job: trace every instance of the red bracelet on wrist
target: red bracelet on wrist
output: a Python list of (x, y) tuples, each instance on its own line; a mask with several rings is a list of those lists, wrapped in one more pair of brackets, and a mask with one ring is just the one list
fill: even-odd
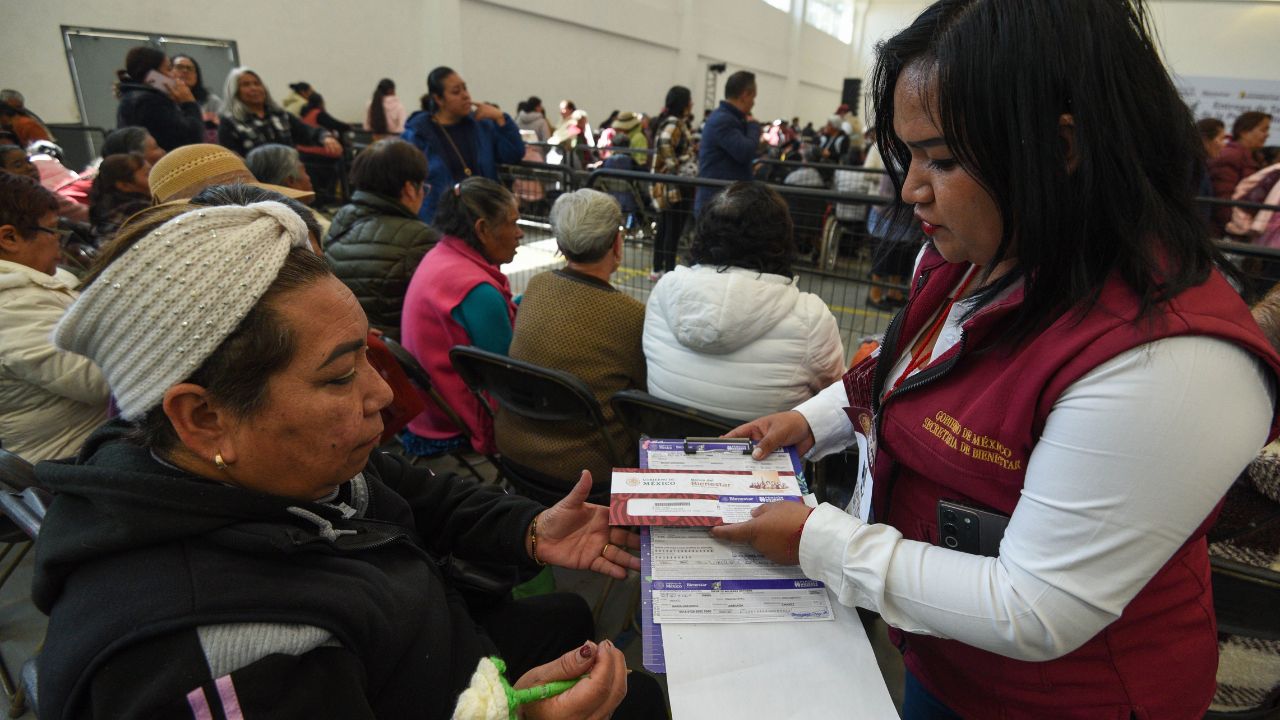
[(793, 532), (792, 537), (798, 548), (804, 527), (815, 508), (810, 507), (804, 519), (798, 528)]

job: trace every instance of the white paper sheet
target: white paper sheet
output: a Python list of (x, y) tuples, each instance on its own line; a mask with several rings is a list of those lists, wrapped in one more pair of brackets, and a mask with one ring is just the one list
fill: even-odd
[(805, 720), (834, 718), (864, 720), (897, 720), (897, 714), (856, 611), (833, 602), (835, 623), (769, 623), (746, 626), (735, 624), (670, 624), (663, 627), (669, 693), (674, 720), (729, 718), (736, 720)]

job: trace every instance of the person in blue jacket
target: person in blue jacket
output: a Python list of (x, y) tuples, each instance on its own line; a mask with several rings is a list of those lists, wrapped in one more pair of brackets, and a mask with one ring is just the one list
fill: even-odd
[(424, 110), (413, 113), (407, 121), (402, 137), (422, 150), (428, 159), (428, 187), (426, 197), (419, 211), (419, 217), (426, 223), (431, 224), (443, 193), (457, 183), (475, 175), (498, 181), (498, 164), (512, 164), (520, 162), (524, 153), (524, 145), (514, 120), (495, 106), (484, 103), (473, 104), (465, 82), (452, 68), (441, 66), (431, 71), (427, 78), (428, 93), (423, 99)]
[[(708, 118), (703, 127), (698, 159), (699, 177), (739, 181), (752, 180), (752, 166), (760, 143), (761, 127), (751, 115), (757, 92), (754, 73), (739, 70), (726, 79), (725, 98)], [(695, 215), (700, 214), (701, 208), (719, 189), (711, 187), (698, 187), (695, 199)]]

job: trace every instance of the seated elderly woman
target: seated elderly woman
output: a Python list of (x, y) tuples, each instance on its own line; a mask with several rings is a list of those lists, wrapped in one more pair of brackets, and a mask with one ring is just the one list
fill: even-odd
[(427, 162), (421, 151), (406, 141), (391, 138), (378, 141), (361, 151), (353, 163), (350, 180), (354, 190), (350, 202), (337, 212), (324, 243), (324, 252), (335, 273), (355, 294), (373, 327), (396, 339), (400, 337), (401, 313), (409, 282), (423, 257), (440, 237), (436, 231), (419, 220), (417, 214), (426, 193)]
[[(608, 280), (623, 260), (622, 213), (613, 197), (595, 190), (585, 189), (559, 196), (550, 212), (552, 230), (567, 267), (533, 276), (522, 298), (509, 356), (541, 366), (566, 371), (582, 379), (601, 403), (612, 444), (634, 465), (637, 440), (626, 431), (607, 400), (619, 390), (645, 388), (646, 378), (642, 339), (645, 312), (643, 304), (613, 287)], [(534, 422), (499, 409), (495, 422), (497, 445), (505, 460), (552, 478), (569, 477), (586, 467), (598, 478), (607, 478), (613, 467), (596, 434), (583, 432), (581, 425)]]
[(55, 325), (77, 296), (75, 276), (58, 266), (61, 233), (57, 227), (57, 198), (31, 178), (0, 172), (0, 438), (5, 448), (32, 462), (73, 455), (88, 435), (106, 419), (109, 396), (106, 382), (97, 367), (85, 357), (56, 350), (49, 338)]
[(336, 155), (342, 152), (341, 144), (332, 134), (322, 128), (309, 126), (277, 104), (256, 72), (248, 67), (236, 67), (229, 73), (225, 84), (223, 113), (219, 119), (217, 138), (219, 144), (243, 155), (264, 144), (274, 143), (292, 146), (300, 144), (322, 146), (330, 153)]
[(285, 145), (270, 143), (253, 148), (245, 157), (245, 163), (256, 179), (262, 183), (287, 187), (306, 193), (313, 192), (312, 182), (296, 148)]
[(843, 348), (836, 322), (826, 304), (816, 295), (799, 291), (791, 268), (797, 254), (791, 219), (785, 200), (761, 183), (742, 182), (733, 184), (707, 204), (699, 218), (690, 256), (695, 264), (664, 275), (648, 298), (643, 345), (648, 367), (648, 391), (654, 395), (731, 418), (749, 418), (786, 408), (807, 399), (843, 374)]
[[(90, 284), (53, 333), (57, 346), (93, 358), (110, 381), (124, 419), (104, 425), (86, 444), (75, 463), (42, 463), (35, 469), (40, 483), (57, 494), (41, 529), (33, 597), (51, 619), (39, 664), (41, 717), (211, 717), (215, 709), (245, 717), (447, 718), (482, 657), (501, 653), (518, 687), (583, 677), (563, 694), (525, 706), (525, 718), (604, 718), (621, 699), (628, 683), (622, 655), (608, 643), (581, 643), (590, 627), (581, 599), (556, 596), (504, 602), (476, 617), (450, 578), (448, 558), (496, 561), (531, 570), (544, 562), (622, 577), (639, 562), (623, 548), (635, 545), (635, 535), (607, 526), (607, 509), (583, 503), (592, 482), (587, 473), (566, 499), (549, 509), (492, 488), (410, 467), (404, 460), (375, 451), (390, 390), (366, 359), (367, 320), (351, 293), (307, 246), (307, 229), (298, 214), (277, 202), (242, 206), (155, 209), (124, 227), (116, 240), (129, 247)], [(162, 270), (172, 281), (152, 281)]]
[(447, 353), (454, 345), (470, 345), (505, 355), (510, 347), (516, 311), (508, 279), (499, 266), (512, 261), (522, 237), (517, 201), (509, 190), (488, 178), (472, 177), (451, 186), (443, 195), (433, 224), (444, 236), (423, 258), (410, 282), (405, 299), (401, 323), (403, 346), (421, 362), (441, 395), (468, 427), (458, 429), (443, 412), (433, 405), (411, 422), (401, 439), (407, 451), (424, 457), (443, 453), (465, 445), (468, 435), (476, 452), (494, 452), (492, 419), (455, 371)]

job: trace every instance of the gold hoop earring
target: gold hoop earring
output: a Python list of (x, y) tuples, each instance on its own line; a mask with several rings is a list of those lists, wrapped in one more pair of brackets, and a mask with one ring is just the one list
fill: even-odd
[(214, 459), (214, 463), (217, 469), (224, 471), (228, 469), (228, 465), (223, 458), (220, 453), (215, 453)]

